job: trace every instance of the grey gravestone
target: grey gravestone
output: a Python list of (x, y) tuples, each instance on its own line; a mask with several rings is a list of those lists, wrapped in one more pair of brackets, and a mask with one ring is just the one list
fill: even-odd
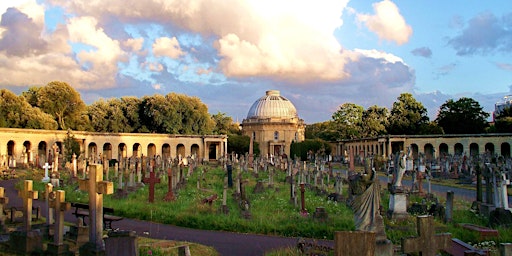
[(106, 255), (113, 256), (123, 256), (127, 255), (134, 256), (138, 256), (139, 254), (137, 238), (136, 232), (132, 231), (110, 231), (107, 238), (105, 240)]
[(421, 253), (422, 256), (436, 256), (439, 250), (443, 250), (451, 246), (451, 234), (446, 233), (442, 234), (435, 234), (435, 229), (434, 220), (433, 216), (417, 216), (417, 229), (418, 237), (402, 238), (402, 253)]

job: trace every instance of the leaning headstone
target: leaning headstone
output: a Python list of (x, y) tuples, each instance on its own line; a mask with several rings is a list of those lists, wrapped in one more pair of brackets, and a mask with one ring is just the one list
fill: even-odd
[(123, 255), (138, 256), (139, 254), (137, 238), (135, 231), (109, 231), (108, 236), (105, 240), (105, 249), (106, 255), (119, 255), (119, 256)]
[(418, 237), (402, 238), (402, 253), (422, 253), (419, 255), (426, 256), (436, 256), (439, 250), (444, 250), (451, 246), (451, 234), (447, 233), (441, 234), (435, 234), (435, 229), (434, 220), (433, 216), (417, 216), (417, 229)]
[(113, 183), (109, 182), (103, 181), (103, 177), (102, 166), (99, 164), (89, 165), (89, 179), (81, 180), (79, 186), (80, 190), (89, 192), (89, 217), (90, 221), (89, 236), (89, 241), (79, 248), (80, 255), (98, 255), (105, 252), (102, 233), (103, 231), (103, 194), (113, 194)]
[(19, 231), (15, 231), (10, 233), (10, 246), (16, 253), (21, 254), (30, 254), (42, 250), (42, 234), (37, 230), (31, 230), (32, 220), (32, 210), (33, 200), (38, 198), (38, 192), (33, 190), (33, 184), (32, 180), (24, 180), (24, 189), (18, 192), (23, 201), (24, 230)]
[(63, 236), (64, 238), (64, 212), (70, 209), (70, 204), (65, 201), (65, 191), (61, 190), (57, 190), (55, 193), (55, 197), (52, 203), (52, 207), (55, 212), (55, 223), (54, 230), (53, 243), (49, 243), (47, 246), (47, 253), (50, 255), (69, 255), (70, 253), (68, 244), (64, 243)]

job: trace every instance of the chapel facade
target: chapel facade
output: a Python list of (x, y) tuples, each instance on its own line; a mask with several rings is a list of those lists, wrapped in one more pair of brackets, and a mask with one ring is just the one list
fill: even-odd
[(266, 94), (255, 101), (249, 110), (246, 119), (244, 119), (241, 125), (243, 134), (251, 137), (254, 142), (258, 142), (261, 156), (273, 156), (290, 155), (290, 147), (293, 142), (302, 142), (305, 138), (305, 127), (304, 120), (299, 118), (297, 111), (293, 103), (286, 98), (280, 95), (280, 91), (276, 90), (268, 90)]

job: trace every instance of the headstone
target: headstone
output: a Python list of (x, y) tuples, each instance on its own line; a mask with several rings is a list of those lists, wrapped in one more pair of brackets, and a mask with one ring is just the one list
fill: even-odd
[(72, 158), (72, 178), (78, 177), (77, 176), (77, 169), (78, 171), (77, 164), (77, 157), (75, 153), (73, 153)]
[(374, 256), (376, 249), (375, 232), (355, 231), (335, 231), (334, 248), (334, 256)]
[(446, 207), (445, 216), (445, 220), (444, 218), (445, 223), (451, 222), (453, 217), (454, 201), (454, 192), (452, 191), (447, 191)]
[(5, 223), (6, 215), (4, 214), (4, 210), (6, 204), (7, 205), (9, 201), (5, 194), (5, 191), (3, 187), (0, 187), (0, 233), (3, 233), (5, 230)]
[(222, 200), (221, 211), (223, 214), (227, 214), (229, 213), (229, 209), (227, 205), (227, 197), (228, 181), (228, 177), (225, 177), (224, 180), (223, 198)]
[(89, 167), (89, 179), (81, 180), (79, 186), (80, 190), (89, 192), (89, 217), (90, 221), (89, 230), (89, 242), (80, 247), (80, 255), (97, 255), (105, 252), (102, 235), (103, 229), (103, 194), (113, 194), (113, 186), (112, 182), (103, 181), (103, 173), (101, 169), (103, 167), (99, 164), (91, 164)]
[(64, 238), (64, 212), (70, 209), (70, 204), (65, 201), (65, 191), (61, 190), (57, 190), (55, 193), (55, 197), (53, 201), (51, 206), (54, 210), (56, 215), (53, 239), (53, 243), (49, 243), (47, 246), (47, 252), (51, 255), (69, 255), (69, 245), (64, 243), (63, 236)]
[(175, 199), (175, 198), (173, 190), (173, 175), (172, 168), (169, 167), (168, 170), (168, 174), (167, 172), (168, 178), (168, 191), (164, 199), (164, 201), (174, 201)]
[(512, 243), (500, 243), (499, 246), (500, 256), (508, 256), (512, 255)]
[(54, 158), (53, 165), (52, 163), (53, 171), (54, 172), (58, 172), (59, 170), (58, 166), (59, 164), (59, 149), (57, 144), (55, 143), (52, 148), (53, 148)]
[(119, 256), (123, 255), (138, 256), (139, 252), (137, 238), (135, 231), (109, 231), (107, 237), (105, 241), (106, 255), (119, 255)]
[(29, 254), (36, 251), (40, 251), (42, 248), (42, 234), (37, 230), (31, 230), (32, 220), (32, 210), (33, 200), (38, 198), (38, 192), (33, 190), (33, 184), (32, 180), (24, 180), (24, 189), (19, 192), (19, 196), (22, 198), (23, 202), (24, 230), (20, 231), (15, 231), (10, 233), (10, 247), (18, 253), (21, 254)]
[(303, 183), (300, 184), (301, 198), (301, 207), (300, 214), (303, 216), (308, 216), (308, 212), (305, 206), (305, 184)]
[(53, 209), (51, 206), (52, 199), (53, 201), (55, 196), (55, 195), (53, 191), (53, 185), (49, 183), (46, 183), (45, 188), (45, 202), (46, 220), (46, 224), (49, 228), (53, 223)]
[(45, 171), (45, 175), (42, 180), (42, 182), (49, 182), (50, 180), (48, 169), (52, 167), (48, 164), (48, 163), (47, 161), (43, 167)]
[(150, 173), (150, 178), (144, 178), (144, 183), (149, 183), (149, 196), (148, 201), (153, 204), (154, 200), (155, 184), (161, 183), (159, 178), (156, 178), (155, 173), (156, 172), (152, 171)]
[(402, 238), (402, 253), (422, 253), (419, 255), (426, 256), (436, 256), (438, 251), (446, 249), (451, 246), (451, 234), (446, 233), (442, 234), (435, 234), (435, 229), (434, 220), (433, 216), (417, 216), (417, 229), (418, 237), (406, 238)]

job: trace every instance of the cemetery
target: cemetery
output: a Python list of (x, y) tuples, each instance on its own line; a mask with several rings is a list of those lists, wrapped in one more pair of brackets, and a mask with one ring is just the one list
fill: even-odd
[[(265, 253), (274, 255), (438, 255), (512, 255), (512, 227), (508, 199), (511, 161), (502, 157), (475, 159), (470, 168), (481, 182), (461, 185), (458, 179), (435, 178), (429, 175), (430, 166), (418, 159), (409, 162), (410, 153), (404, 152), (385, 165), (392, 170), (377, 168), (376, 160), (370, 155), (357, 164), (352, 154), (347, 164), (328, 162), (329, 157), (319, 153), (304, 161), (278, 157), (272, 159), (232, 154), (213, 162), (200, 161), (196, 155), (164, 159), (158, 157), (126, 158), (116, 163), (93, 161), (72, 165), (61, 163), (57, 171), (28, 165), (3, 168), (17, 173), (15, 188), (24, 205), (13, 205), (2, 188), (0, 194), (2, 240), (0, 244), (2, 251), (25, 255), (183, 255), (219, 255), (215, 250), (200, 253), (187, 241), (159, 241), (160, 246), (165, 244), (171, 251), (147, 244), (152, 232), (140, 233), (123, 229), (122, 220), (134, 219), (204, 230), (218, 230), (297, 238), (297, 244)], [(457, 186), (476, 189), (476, 196), (473, 201), (458, 200), (453, 191), (433, 193), (430, 184), (448, 181)], [(44, 201), (44, 209), (33, 209), (34, 202)], [(66, 214), (72, 215), (73, 222), (63, 220)]]

